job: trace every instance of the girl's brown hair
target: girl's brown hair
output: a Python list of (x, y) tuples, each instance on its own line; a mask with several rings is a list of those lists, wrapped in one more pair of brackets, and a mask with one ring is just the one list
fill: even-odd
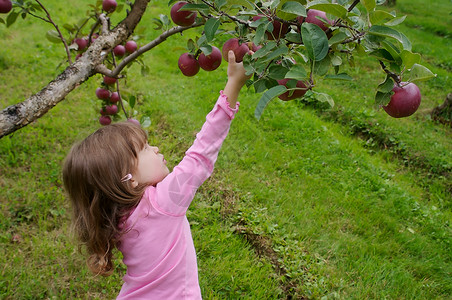
[(140, 127), (130, 122), (123, 122), (109, 125), (101, 128), (79, 143), (74, 145), (66, 158), (63, 168), (63, 175), (64, 185), (71, 201), (73, 210), (72, 227), (79, 241), (85, 246), (89, 256), (87, 260), (88, 265), (95, 274), (110, 275), (114, 268), (112, 251), (116, 246), (121, 233), (119, 222), (129, 214), (131, 209), (138, 204), (144, 192), (145, 184), (134, 188), (129, 180), (124, 182), (120, 181), (124, 176), (134, 171), (137, 166), (138, 154), (145, 146), (147, 142), (147, 135)]

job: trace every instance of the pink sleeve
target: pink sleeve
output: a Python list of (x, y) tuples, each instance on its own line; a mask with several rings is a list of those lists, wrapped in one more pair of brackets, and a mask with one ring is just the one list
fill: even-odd
[(187, 150), (183, 159), (163, 181), (157, 184), (155, 197), (151, 200), (156, 209), (163, 213), (174, 216), (184, 215), (193, 198), (196, 191), (203, 182), (212, 174), (217, 157), (222, 144), (228, 133), (231, 122), (239, 108), (239, 102), (233, 110), (227, 101), (227, 96), (220, 90), (220, 95), (214, 107), (206, 117), (206, 120), (196, 138), (192, 146)]

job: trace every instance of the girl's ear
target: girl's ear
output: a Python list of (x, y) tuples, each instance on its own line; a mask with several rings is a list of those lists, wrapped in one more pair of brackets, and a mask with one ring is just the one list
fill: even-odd
[(138, 186), (138, 182), (132, 178), (133, 179), (129, 179), (131, 180), (132, 187), (135, 188)]

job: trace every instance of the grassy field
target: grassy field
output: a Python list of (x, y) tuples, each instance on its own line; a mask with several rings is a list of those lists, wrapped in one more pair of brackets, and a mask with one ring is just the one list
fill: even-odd
[[(432, 108), (442, 103), (452, 87), (452, 4), (449, 0), (433, 1), (427, 5), (421, 0), (398, 0), (395, 11), (408, 16), (400, 28), (413, 42), (413, 50), (422, 53), (422, 61), (439, 77), (419, 85), (423, 96), (420, 111), (407, 119), (393, 119), (373, 106), (374, 89), (385, 77), (374, 60), (356, 57), (356, 68), (348, 71), (356, 79), (351, 82), (319, 81), (318, 91), (330, 93), (336, 102), (335, 108), (327, 108), (308, 101), (271, 101), (259, 122), (254, 117), (254, 109), (260, 96), (246, 90), (240, 95), (241, 107), (220, 153), (214, 174), (200, 189), (188, 214), (197, 251), (201, 287), (204, 299), (449, 299), (452, 292), (452, 133), (450, 128), (432, 121), (429, 114)], [(40, 120), (0, 140), (0, 299), (109, 299), (117, 296), (125, 269), (117, 252), (117, 271), (110, 277), (95, 277), (90, 274), (69, 231), (70, 209), (62, 188), (61, 164), (71, 145), (99, 127), (97, 120), (100, 104), (93, 93), (102, 80), (98, 75), (78, 88)], [(225, 83), (226, 65), (212, 73), (202, 72), (194, 78), (183, 77), (177, 67), (177, 60), (188, 37), (195, 37), (193, 32), (170, 39), (145, 55), (144, 60), (150, 68), (149, 74), (143, 77), (137, 64), (128, 70), (128, 90), (138, 94), (140, 109), (152, 118), (148, 140), (159, 147), (171, 167), (178, 163), (199, 129)], [(2, 108), (20, 101), (36, 92), (61, 72), (64, 52), (60, 45), (50, 44), (43, 36), (49, 25), (28, 18), (7, 29), (0, 25), (0, 37), (3, 42), (0, 54), (0, 103)], [(45, 1), (55, 20), (61, 24), (78, 20), (91, 0), (78, 0), (68, 11), (64, 1)], [(147, 41), (159, 34), (150, 23), (152, 13), (170, 13), (165, 3), (151, 2), (149, 15), (143, 19), (138, 30)]]

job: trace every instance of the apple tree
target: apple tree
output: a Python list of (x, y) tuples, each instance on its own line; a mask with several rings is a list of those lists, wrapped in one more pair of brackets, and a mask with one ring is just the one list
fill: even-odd
[[(247, 84), (259, 94), (255, 112), (256, 118), (260, 118), (266, 105), (274, 99), (286, 101), (307, 96), (334, 105), (334, 100), (330, 95), (317, 90), (316, 83), (322, 80), (352, 80), (351, 76), (344, 72), (344, 65), (355, 65), (355, 56), (372, 56), (378, 61), (386, 78), (382, 83), (375, 87), (375, 103), (393, 117), (406, 117), (415, 112), (422, 98), (416, 82), (429, 79), (435, 76), (430, 70), (420, 64), (420, 55), (413, 52), (409, 38), (393, 27), (404, 21), (405, 16), (398, 16), (380, 8), (386, 1), (376, 0), (338, 0), (334, 1), (278, 0), (203, 0), (169, 1), (167, 15), (151, 16), (161, 34), (152, 41), (139, 41), (140, 47), (130, 38), (145, 12), (150, 0), (93, 0), (86, 18), (82, 23), (60, 25), (53, 21), (52, 14), (40, 0), (0, 0), (0, 22), (7, 27), (21, 18), (29, 16), (52, 24), (53, 29), (43, 34), (52, 42), (60, 43), (66, 50), (67, 68), (52, 81), (35, 94), (21, 102), (4, 108), (0, 113), (0, 137), (10, 134), (39, 118), (61, 101), (79, 85), (96, 74), (103, 74), (103, 80), (94, 94), (103, 102), (99, 112), (99, 123), (107, 126), (122, 110), (126, 119), (134, 119), (123, 106), (134, 106), (134, 97), (121, 95), (121, 86), (126, 66), (137, 62), (146, 70), (141, 56), (163, 43), (171, 36), (189, 30), (196, 30), (197, 38), (187, 40), (187, 52), (181, 55), (177, 63), (183, 75), (194, 76), (201, 70), (214, 71), (221, 63), (228, 50), (234, 51), (237, 61), (243, 61), (247, 73), (253, 75)], [(118, 24), (111, 24), (110, 14), (120, 14), (124, 16)], [(147, 118), (141, 118), (142, 126), (147, 123)], [(219, 40), (227, 40), (222, 46)]]

